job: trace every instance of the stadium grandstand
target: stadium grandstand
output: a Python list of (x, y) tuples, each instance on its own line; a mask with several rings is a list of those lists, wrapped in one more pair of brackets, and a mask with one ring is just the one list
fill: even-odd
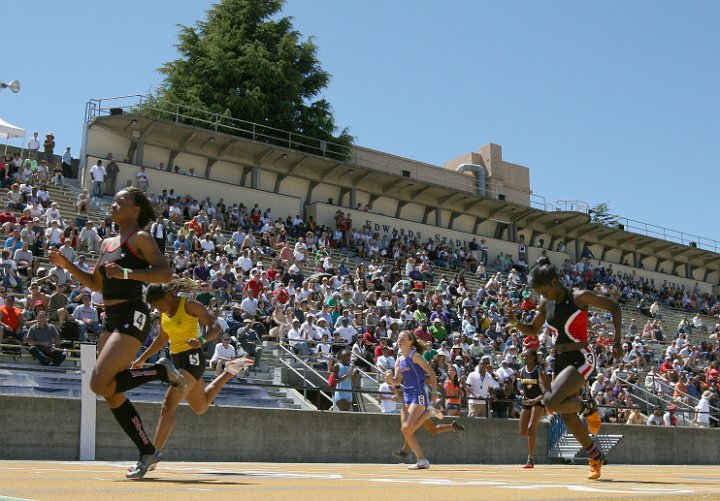
[[(613, 326), (605, 312), (590, 311), (589, 330), (599, 368), (584, 392), (599, 404), (603, 425), (599, 446), (623, 463), (704, 464), (720, 460), (715, 441), (703, 438), (719, 426), (720, 257), (717, 241), (623, 218), (611, 226), (592, 223), (586, 203), (573, 201), (550, 202), (532, 192), (529, 168), (504, 160), (501, 145), (489, 144), (437, 166), (357, 146), (347, 150), (327, 142), (178, 105), (174, 110), (156, 109), (142, 96), (91, 100), (87, 105), (81, 155), (63, 170), (64, 159), (54, 155), (39, 164), (23, 150), (10, 150), (3, 163), (2, 261), (0, 395), (12, 421), (5, 458), (36, 458), (79, 459), (97, 459), (131, 458), (133, 453), (105, 408), (82, 391), (86, 370), (80, 354), (93, 352), (103, 313), (103, 296), (83, 288), (66, 271), (48, 262), (47, 245), (58, 245), (62, 254), (89, 271), (97, 258), (99, 240), (115, 231), (107, 211), (113, 195), (127, 185), (144, 189), (160, 217), (149, 228), (177, 276), (195, 280), (200, 290), (194, 296), (219, 318), (234, 352), (249, 355), (255, 362), (226, 385), (205, 417), (199, 418), (181, 408), (176, 445), (168, 457), (186, 460), (317, 461), (321, 450), (325, 461), (388, 462), (395, 447), (378, 429), (396, 435), (397, 421), (382, 415), (398, 413), (400, 403), (384, 384), (385, 370), (394, 366), (399, 331), (410, 328), (426, 343), (425, 356), (443, 384), (451, 364), (459, 375), (460, 407), (452, 407), (443, 388), (439, 411), (469, 431), (440, 435), (428, 448), (439, 462), (513, 463), (524, 460), (516, 419), (521, 409), (518, 374), (525, 339), (507, 318), (512, 313), (531, 323), (539, 300), (527, 286), (527, 272), (541, 255), (558, 267), (564, 284), (610, 297), (623, 306), (623, 359), (612, 358)], [(583, 461), (583, 452), (557, 419), (547, 415), (541, 424), (536, 462)], [(484, 413), (470, 419), (466, 379), (482, 362), (498, 386), (484, 397)], [(53, 446), (19, 431), (34, 423), (37, 402), (63, 418), (53, 432)], [(56, 347), (43, 348), (27, 334), (44, 314), (61, 337)], [(327, 380), (347, 349), (355, 368), (349, 388), (338, 390)], [(153, 382), (131, 393), (144, 409), (157, 409), (165, 388)], [(225, 449), (226, 434), (196, 431), (221, 430), (230, 422), (244, 438), (261, 437), (263, 442)], [(203, 347), (208, 356), (207, 381), (223, 371), (221, 352), (212, 341)], [(540, 336), (538, 351), (550, 372), (555, 354), (549, 327)], [(289, 452), (284, 438), (296, 428), (320, 430), (328, 432), (296, 440)], [(688, 451), (658, 447), (670, 436), (689, 444)], [(511, 448), (492, 447), (487, 436), (505, 439)], [(156, 322), (145, 346), (159, 334)], [(486, 447), (487, 457), (477, 457), (478, 447)], [(152, 424), (154, 411), (143, 413)]]

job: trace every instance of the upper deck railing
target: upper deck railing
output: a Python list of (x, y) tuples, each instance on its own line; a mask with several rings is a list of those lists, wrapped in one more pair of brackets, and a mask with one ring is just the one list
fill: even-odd
[[(92, 99), (86, 104), (85, 119), (87, 124), (97, 117), (121, 113), (151, 114), (156, 117), (178, 123), (200, 127), (326, 158), (344, 161), (384, 172), (396, 174), (399, 157), (380, 152), (365, 155), (362, 149), (274, 128), (264, 125), (237, 119), (220, 114), (180, 104), (160, 104), (151, 96), (137, 94), (108, 98)], [(617, 220), (616, 229), (720, 253), (720, 241), (714, 239), (639, 221), (621, 216), (615, 216)], [(409, 173), (408, 177), (471, 193), (478, 193), (478, 181), (472, 177), (454, 175), (453, 171), (437, 168), (437, 175), (428, 172), (430, 165), (401, 158), (403, 170)], [(487, 182), (485, 192), (487, 197), (532, 207), (543, 211), (568, 210), (587, 213), (588, 204), (580, 201), (561, 201), (547, 202), (545, 197), (537, 194), (513, 193), (503, 193), (493, 182)]]

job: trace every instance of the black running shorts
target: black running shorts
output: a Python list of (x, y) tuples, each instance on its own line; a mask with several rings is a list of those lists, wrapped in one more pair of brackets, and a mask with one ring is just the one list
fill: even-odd
[(150, 312), (149, 307), (146, 303), (133, 301), (115, 305), (105, 306), (105, 318), (103, 324), (103, 330), (111, 332), (117, 332), (128, 335), (137, 339), (143, 344), (149, 335), (151, 325)]
[(182, 369), (188, 372), (196, 381), (201, 380), (206, 368), (206, 356), (204, 352), (201, 348), (197, 348), (184, 351), (176, 354), (172, 354), (173, 363), (178, 370)]

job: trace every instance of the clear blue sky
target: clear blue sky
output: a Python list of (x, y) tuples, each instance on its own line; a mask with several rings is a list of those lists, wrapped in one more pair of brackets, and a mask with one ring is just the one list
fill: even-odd
[[(338, 0), (288, 0), (284, 12), (304, 36), (315, 36), (322, 66), (334, 76), (325, 95), (334, 107), (338, 125), (349, 126), (357, 144), (438, 165), (491, 141), (503, 145), (504, 159), (530, 167), (532, 191), (549, 199), (578, 199), (592, 204), (607, 201), (614, 214), (720, 240), (714, 214), (720, 176), (717, 147), (720, 139), (720, 2), (701, 0), (508, 1)], [(55, 133), (58, 150), (69, 144), (78, 154), (84, 108), (87, 99), (145, 92), (162, 81), (156, 69), (164, 62), (175, 58), (176, 26), (203, 18), (212, 2), (204, 0), (47, 1), (27, 0), (3, 2), (3, 18), (12, 29), (6, 33), (0, 79), (22, 81), (21, 93), (0, 92), (0, 118), (27, 129)]]

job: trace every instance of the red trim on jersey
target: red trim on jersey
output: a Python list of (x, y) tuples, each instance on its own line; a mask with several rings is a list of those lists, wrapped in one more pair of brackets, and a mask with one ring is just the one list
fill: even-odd
[(565, 333), (571, 340), (578, 343), (587, 341), (588, 337), (588, 316), (587, 311), (579, 309), (569, 317), (564, 327)]

